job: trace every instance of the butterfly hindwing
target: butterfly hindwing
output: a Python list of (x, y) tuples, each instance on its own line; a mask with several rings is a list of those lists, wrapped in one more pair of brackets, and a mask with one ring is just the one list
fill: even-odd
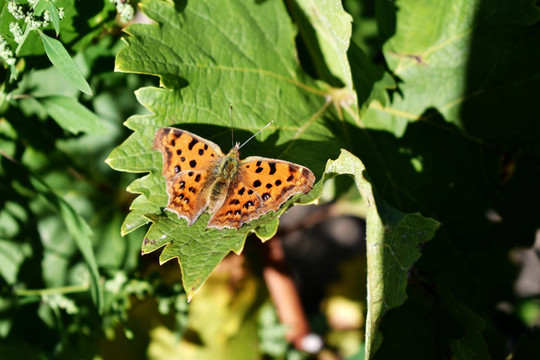
[(263, 207), (263, 203), (261, 198), (256, 191), (242, 180), (238, 173), (229, 185), (225, 199), (222, 205), (213, 215), (208, 224), (208, 227), (215, 227), (219, 229), (228, 228), (233, 228), (238, 229), (245, 223), (262, 215)]

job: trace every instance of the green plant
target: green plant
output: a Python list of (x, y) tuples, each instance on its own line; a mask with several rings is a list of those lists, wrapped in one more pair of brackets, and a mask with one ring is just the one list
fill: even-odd
[[(127, 26), (124, 47), (118, 45), (112, 3), (85, 14), (83, 3), (57, 1), (55, 8), (64, 7), (65, 18), (39, 32), (31, 31), (18, 52), (4, 20), (0, 32), (12, 50), (0, 48), (6, 57), (0, 107), (2, 199), (0, 272), (2, 284), (0, 335), (10, 342), (0, 348), (9, 357), (22, 347), (30, 356), (182, 357), (213, 358), (298, 357), (303, 356), (273, 337), (282, 330), (269, 308), (250, 245), (275, 236), (280, 215), (295, 203), (328, 202), (332, 212), (364, 213), (366, 224), (366, 257), (346, 266), (326, 294), (363, 302), (353, 289), (367, 287), (364, 342), (354, 333), (351, 358), (407, 359), (535, 357), (538, 329), (533, 325), (539, 296), (526, 299), (527, 315), (501, 308), (523, 308), (524, 299), (511, 290), (517, 276), (508, 251), (533, 244), (539, 212), (529, 206), (539, 203), (538, 114), (535, 93), (540, 81), (539, 8), (533, 1), (441, 2), (411, 0), (366, 2), (341, 2), (277, 1), (218, 2), (146, 0), (139, 7), (154, 23)], [(203, 136), (225, 148), (230, 142), (229, 106), (235, 106), (234, 133), (237, 140), (245, 139), (273, 119), (275, 123), (242, 149), (243, 154), (287, 159), (309, 167), (318, 179), (312, 193), (291, 198), (277, 213), (270, 213), (236, 230), (206, 230), (207, 214), (191, 226), (163, 209), (167, 203), (161, 156), (151, 145), (158, 128), (174, 125)], [(53, 28), (96, 94), (92, 99), (67, 86), (54, 86), (59, 78), (39, 44), (49, 44)], [(341, 334), (318, 310), (307, 314), (313, 328), (323, 333)], [(21, 329), (21, 320), (29, 320), (46, 336), (39, 342), (30, 342)], [(6, 3), (0, 0), (2, 20), (9, 16)], [(329, 336), (330, 345), (344, 349), (338, 338)], [(141, 260), (137, 249), (142, 241), (142, 250), (148, 261)], [(177, 268), (172, 259), (180, 261), (183, 289)], [(140, 109), (129, 95), (135, 88)], [(226, 257), (230, 252), (249, 254), (245, 257)], [(119, 123), (125, 119), (130, 132), (124, 132)], [(124, 195), (125, 186), (136, 198)]]

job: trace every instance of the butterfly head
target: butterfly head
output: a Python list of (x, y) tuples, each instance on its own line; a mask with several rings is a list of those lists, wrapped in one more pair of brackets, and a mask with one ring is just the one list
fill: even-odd
[(239, 158), (240, 151), (239, 150), (241, 146), (240, 143), (236, 142), (227, 155), (229, 157), (234, 157)]

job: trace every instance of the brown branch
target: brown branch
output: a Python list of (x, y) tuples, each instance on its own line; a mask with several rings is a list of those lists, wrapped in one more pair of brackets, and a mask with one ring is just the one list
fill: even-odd
[(312, 353), (320, 351), (322, 344), (321, 338), (317, 335), (310, 333), (310, 328), (295, 284), (292, 279), (290, 270), (287, 264), (280, 236), (275, 236), (260, 246), (261, 254), (263, 258), (263, 275), (281, 323), (287, 327), (286, 340), (294, 345), (296, 349)]
[(298, 349), (302, 349), (302, 339), (310, 333), (310, 328), (300, 300), (299, 294), (291, 277), (290, 270), (285, 260), (285, 256), (280, 237), (276, 236), (261, 246), (261, 251), (264, 262), (263, 269), (263, 275), (269, 291), (275, 306), (280, 320), (288, 329), (286, 335), (287, 341), (291, 343)]

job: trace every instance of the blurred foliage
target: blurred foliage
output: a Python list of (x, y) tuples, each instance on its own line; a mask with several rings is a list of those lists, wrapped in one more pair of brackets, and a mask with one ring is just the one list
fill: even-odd
[[(228, 103), (235, 103), (235, 137), (245, 137), (277, 117), (275, 132), (267, 130), (245, 148), (245, 154), (280, 157), (310, 166), (319, 181), (313, 196), (334, 204), (329, 207), (341, 213), (369, 215), (367, 253), (320, 240), (329, 226), (321, 221), (300, 236), (293, 230), (288, 241), (306, 246), (289, 248), (294, 273), (299, 275), (304, 304), (313, 330), (325, 337), (326, 345), (318, 358), (435, 359), (540, 358), (539, 293), (523, 295), (513, 289), (520, 272), (508, 253), (532, 245), (539, 226), (540, 130), (536, 91), (540, 83), (540, 10), (535, 0), (459, 1), (343, 1), (343, 8), (331, 1), (258, 1), (210, 6), (206, 2), (145, 0), (143, 7), (160, 25), (134, 25), (122, 33), (129, 10), (122, 1), (15, 1), (37, 23), (34, 29), (7, 9), (12, 1), (0, 0), (0, 179), (0, 359), (29, 358), (233, 358), (298, 359), (310, 357), (295, 350), (282, 339), (285, 332), (262, 284), (256, 251), (245, 239), (248, 231), (231, 235), (210, 264), (205, 257), (181, 258), (183, 280), (176, 262), (160, 263), (178, 257), (178, 250), (140, 257), (144, 236), (158, 236), (172, 224), (178, 235), (194, 231), (161, 213), (166, 197), (160, 176), (139, 177), (132, 172), (157, 172), (161, 166), (158, 154), (149, 148), (156, 127), (180, 123), (224, 146), (229, 140)], [(182, 283), (190, 275), (200, 290), (189, 305)], [(252, 226), (268, 226), (258, 233), (270, 235), (278, 224), (269, 217)], [(417, 214), (437, 219), (442, 227), (429, 242), (435, 224)], [(23, 33), (9, 30), (16, 21)], [(331, 176), (350, 173), (354, 180)], [(234, 67), (253, 70), (242, 73), (231, 71)], [(223, 240), (216, 234), (209, 244)]]

